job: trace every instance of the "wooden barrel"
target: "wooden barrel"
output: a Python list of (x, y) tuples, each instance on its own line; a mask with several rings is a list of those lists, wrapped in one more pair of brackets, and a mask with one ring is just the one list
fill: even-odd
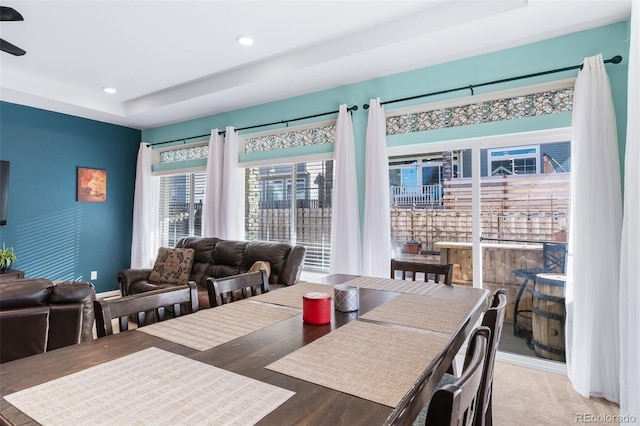
[(533, 295), (532, 322), (532, 341), (537, 356), (558, 361), (565, 362), (565, 286), (566, 276), (558, 274), (538, 274), (535, 281)]

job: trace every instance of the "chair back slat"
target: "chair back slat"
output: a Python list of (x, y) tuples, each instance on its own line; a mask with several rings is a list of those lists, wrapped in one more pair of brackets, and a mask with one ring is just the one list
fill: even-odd
[[(96, 321), (96, 328), (98, 337), (113, 334), (112, 319), (118, 319), (119, 331), (126, 331), (129, 327), (128, 315), (134, 315), (139, 327), (145, 326), (152, 316), (158, 321), (162, 321), (168, 318), (165, 307), (173, 306), (173, 316), (179, 316), (183, 314), (181, 307), (185, 305), (190, 313), (198, 311), (197, 287), (195, 283), (191, 282), (184, 285), (141, 293), (114, 299), (99, 299), (94, 302)], [(150, 313), (156, 315), (148, 315)]]
[(259, 271), (236, 275), (218, 279), (212, 278), (207, 278), (207, 287), (210, 305), (212, 308), (220, 305), (233, 302), (256, 295), (265, 293), (269, 291), (269, 284), (267, 275), (265, 270), (261, 269)]
[[(118, 318), (118, 322), (119, 330), (120, 331), (128, 330), (128, 318), (126, 316)], [(140, 323), (144, 323), (143, 319), (141, 319), (139, 314), (138, 313), (137, 322)], [(109, 334), (110, 334), (114, 333), (113, 332), (112, 330)], [(100, 336), (99, 336), (97, 337), (102, 337)]]
[(434, 282), (442, 283), (446, 285), (452, 285), (452, 280), (453, 264), (438, 264), (418, 262), (391, 259), (391, 272), (390, 277), (395, 280), (396, 276), (396, 272), (400, 271), (401, 273), (402, 280), (412, 279), (411, 280), (416, 282), (416, 277), (420, 272), (424, 277), (424, 281), (428, 281), (432, 278)]

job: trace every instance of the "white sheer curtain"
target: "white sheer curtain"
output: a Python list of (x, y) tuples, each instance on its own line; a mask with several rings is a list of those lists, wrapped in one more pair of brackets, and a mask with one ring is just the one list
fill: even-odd
[(360, 222), (356, 171), (355, 148), (352, 119), (346, 105), (340, 105), (336, 128), (336, 138), (334, 150), (334, 184), (332, 200), (331, 245), (331, 273), (339, 273), (360, 275), (362, 270), (361, 261)]
[(131, 268), (144, 268), (152, 266), (156, 256), (157, 248), (153, 237), (157, 235), (154, 224), (154, 213), (155, 209), (153, 197), (152, 156), (152, 149), (148, 143), (140, 143), (137, 159), (134, 199), (132, 239), (131, 258)]
[(220, 210), (222, 193), (223, 153), (224, 148), (223, 139), (218, 129), (212, 129), (208, 147), (208, 154), (206, 170), (206, 191), (204, 199), (202, 217), (202, 236), (207, 237), (220, 237), (222, 231), (220, 218), (222, 214)]
[(224, 153), (223, 157), (222, 170), (220, 233), (220, 238), (236, 240), (243, 239), (244, 235), (242, 218), (244, 218), (244, 192), (241, 177), (241, 171), (238, 166), (238, 157), (239, 137), (235, 128), (228, 126), (225, 133)]
[(638, 280), (640, 276), (640, 253), (638, 247), (640, 240), (640, 227), (637, 222), (640, 215), (640, 173), (638, 167), (640, 163), (640, 30), (640, 3), (632, 2), (629, 67), (628, 72), (628, 101), (625, 163), (624, 208), (621, 253), (620, 286), (620, 409), (621, 415), (640, 419), (640, 368), (638, 364), (640, 357), (640, 315), (638, 308), (640, 301), (640, 289)]
[(620, 170), (615, 115), (609, 82), (602, 55), (586, 58), (576, 80), (572, 120), (573, 133), (572, 144), (572, 194), (569, 242), (569, 257), (566, 302), (567, 311), (566, 328), (567, 371), (574, 388), (584, 397), (600, 396), (614, 402), (619, 402), (619, 363), (620, 359), (619, 324), (619, 278), (622, 217)]
[(365, 167), (365, 198), (362, 261), (364, 275), (379, 277), (389, 277), (390, 272), (391, 248), (390, 218), (389, 175), (386, 135), (386, 123), (384, 111), (379, 99), (372, 99), (370, 102), (366, 138)]

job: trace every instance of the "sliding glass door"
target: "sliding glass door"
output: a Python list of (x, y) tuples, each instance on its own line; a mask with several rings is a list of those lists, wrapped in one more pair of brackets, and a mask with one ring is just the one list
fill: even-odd
[[(396, 148), (390, 151), (391, 212), (392, 238), (395, 257), (417, 256), (424, 261), (453, 264), (453, 284), (486, 288), (490, 291), (505, 289), (508, 301), (500, 351), (557, 361), (563, 361), (561, 352), (564, 340), (562, 290), (561, 286), (564, 258), (553, 265), (546, 263), (543, 254), (554, 248), (566, 249), (569, 214), (571, 167), (570, 128), (560, 129)], [(539, 273), (556, 274), (560, 277), (547, 277), (550, 288), (543, 291), (549, 295), (535, 298), (533, 285)], [(421, 241), (419, 255), (408, 255), (401, 245), (408, 240)], [(437, 186), (437, 197), (428, 189), (432, 184)]]
[(571, 171), (571, 144), (568, 130), (491, 139), (479, 145), (481, 246), (482, 286), (492, 292), (501, 288), (506, 290), (508, 303), (499, 351), (564, 362), (564, 280), (567, 233), (569, 222)]

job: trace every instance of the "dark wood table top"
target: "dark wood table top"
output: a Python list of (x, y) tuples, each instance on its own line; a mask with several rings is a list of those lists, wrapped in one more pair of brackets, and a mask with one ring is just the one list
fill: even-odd
[[(0, 364), (0, 391), (3, 396), (151, 347), (155, 347), (199, 361), (295, 392), (294, 396), (261, 420), (258, 424), (265, 425), (299, 424), (330, 425), (383, 424), (394, 415), (394, 410), (390, 407), (295, 378), (264, 368), (269, 364), (298, 349), (391, 299), (395, 298), (399, 293), (360, 288), (360, 308), (358, 312), (346, 313), (335, 311), (333, 323), (319, 326), (303, 323), (301, 314), (205, 351), (199, 351), (144, 333), (133, 330), (3, 364)], [(485, 308), (488, 291), (480, 289), (443, 286), (434, 293), (438, 298), (461, 300), (474, 303), (474, 307), (441, 353), (443, 364), (451, 361)], [(36, 424), (33, 420), (10, 404), (3, 398), (0, 402), (0, 423), (17, 425)], [(329, 284), (344, 283), (355, 276), (333, 275), (324, 280)], [(436, 369), (432, 366), (426, 366), (424, 374), (441, 377), (447, 366)], [(78, 396), (91, 391), (90, 387), (79, 391)]]

